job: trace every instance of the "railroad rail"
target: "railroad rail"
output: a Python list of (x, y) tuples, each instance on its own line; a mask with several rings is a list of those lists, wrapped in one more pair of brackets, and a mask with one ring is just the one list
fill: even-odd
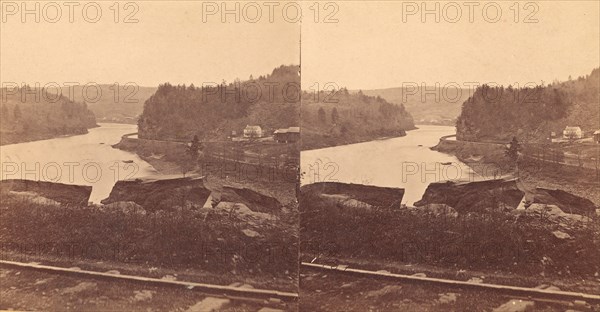
[(301, 262), (301, 266), (308, 268), (336, 273), (340, 273), (380, 279), (388, 279), (408, 282), (423, 283), (442, 285), (458, 288), (465, 288), (501, 292), (508, 294), (523, 296), (534, 298), (545, 299), (572, 300), (580, 300), (589, 303), (593, 303), (600, 304), (600, 295), (582, 293), (557, 290), (542, 289), (513, 286), (484, 283), (473, 283), (469, 282), (438, 278), (415, 276), (378, 271), (374, 271), (350, 268), (344, 265), (339, 265), (335, 266), (305, 262)]
[(239, 300), (247, 299), (251, 300), (262, 299), (278, 299), (284, 302), (293, 302), (298, 300), (298, 294), (296, 293), (273, 290), (250, 288), (244, 288), (184, 281), (168, 280), (138, 276), (109, 273), (52, 266), (30, 263), (24, 263), (4, 260), (0, 260), (0, 266), (6, 266), (15, 268), (35, 270), (45, 272), (57, 274), (65, 274), (89, 278), (115, 280), (148, 284), (167, 287), (183, 287), (210, 295), (217, 295)]

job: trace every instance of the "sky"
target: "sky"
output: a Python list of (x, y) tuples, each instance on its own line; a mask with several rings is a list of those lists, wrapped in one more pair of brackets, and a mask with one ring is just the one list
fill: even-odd
[[(338, 23), (302, 23), (302, 82), (304, 87), (318, 83), (332, 82), (350, 89), (369, 89), (397, 87), (410, 82), (433, 84), (476, 82), (507, 84), (561, 80), (591, 73), (593, 68), (599, 67), (600, 48), (599, 1), (554, 1), (537, 2), (537, 11), (528, 21), (537, 19), (538, 23), (522, 23), (536, 7), (523, 8), (525, 2), (521, 2), (518, 16), (510, 7), (515, 1), (495, 1), (501, 7), (502, 17), (495, 24), (484, 19), (482, 5), (474, 8), (473, 23), (469, 23), (468, 8), (458, 1), (462, 8), (462, 14), (454, 24), (450, 22), (455, 16), (450, 5), (443, 16), (444, 1), (440, 3), (440, 22), (436, 24), (434, 15), (426, 15), (426, 20), (422, 23), (419, 6), (416, 15), (407, 15), (403, 22), (403, 13), (408, 14), (410, 7), (404, 9), (401, 1), (376, 2), (370, 1), (353, 1), (339, 3)], [(494, 7), (488, 7), (486, 18), (494, 22)], [(434, 3), (428, 3), (430, 9), (434, 9)], [(519, 23), (513, 22), (516, 15)]]
[[(283, 19), (282, 2), (274, 9), (273, 22), (269, 21), (267, 7), (260, 1), (262, 14), (257, 23), (249, 23), (242, 14), (240, 23), (234, 23), (234, 16), (227, 16), (228, 23), (221, 22), (220, 11), (203, 19), (203, 2), (145, 1), (136, 3), (139, 9), (134, 16), (138, 23), (121, 22), (134, 8), (124, 8), (125, 2), (120, 2), (119, 23), (114, 22), (115, 11), (110, 8), (113, 2), (100, 2), (103, 14), (96, 23), (86, 22), (82, 16), (82, 5), (74, 8), (74, 22), (70, 24), (67, 7), (63, 7), (62, 14), (57, 23), (50, 23), (43, 18), (53, 19), (54, 13), (50, 7), (37, 24), (29, 14), (23, 24), (19, 15), (8, 15), (0, 24), (0, 80), (21, 83), (73, 82), (120, 83), (133, 82), (141, 86), (155, 86), (166, 81), (173, 84), (229, 81), (267, 74), (281, 64), (299, 64), (301, 54), (303, 89), (330, 82), (352, 89), (375, 89), (401, 86), (405, 83), (445, 84), (450, 83), (490, 83), (509, 84), (561, 80), (587, 74), (600, 65), (600, 13), (599, 1), (541, 1), (525, 8), (525, 2), (520, 2), (518, 16), (513, 1), (496, 1), (502, 14), (494, 24), (495, 7), (488, 8), (484, 17), (483, 3), (475, 8), (469, 22), (469, 9), (464, 2), (458, 1), (462, 13), (459, 17), (447, 2), (440, 2), (440, 21), (436, 22), (433, 13), (421, 19), (422, 2), (370, 1), (306, 2), (302, 3), (302, 24)], [(412, 5), (417, 5), (415, 15), (408, 15)], [(428, 8), (433, 9), (436, 2), (428, 2)], [(247, 3), (238, 2), (243, 10)], [(88, 9), (88, 18), (95, 14)], [(456, 16), (457, 23), (450, 22)]]
[[(287, 22), (281, 18), (274, 19), (272, 24), (265, 14), (255, 23), (245, 22), (242, 15), (239, 23), (235, 23), (235, 16), (227, 15), (228, 23), (222, 22), (220, 14), (210, 15), (203, 21), (203, 6), (201, 2), (175, 2), (171, 1), (135, 2), (139, 9), (133, 16), (138, 23), (125, 23), (121, 22), (136, 8), (124, 8), (125, 2), (120, 2), (118, 23), (114, 23), (115, 9), (111, 10), (112, 1), (106, 2), (98, 1), (103, 12), (97, 23), (87, 22), (83, 17), (83, 4), (74, 8), (73, 23), (69, 22), (69, 8), (63, 6), (61, 18), (55, 23), (49, 23), (45, 18), (52, 20), (56, 14), (48, 7), (45, 16), (40, 5), (40, 23), (36, 23), (33, 14), (22, 24), (20, 14), (7, 16), (5, 22), (0, 24), (0, 77), (2, 81), (20, 82), (72, 82), (121, 83), (133, 82), (141, 86), (156, 86), (161, 83), (182, 84), (229, 81), (238, 78), (245, 80), (251, 75), (257, 76), (271, 73), (274, 68), (282, 65), (299, 64), (300, 24)], [(88, 7), (86, 17), (92, 21), (95, 17), (95, 11)], [(250, 21), (255, 17), (248, 7), (247, 16)], [(235, 8), (233, 2), (228, 8)]]

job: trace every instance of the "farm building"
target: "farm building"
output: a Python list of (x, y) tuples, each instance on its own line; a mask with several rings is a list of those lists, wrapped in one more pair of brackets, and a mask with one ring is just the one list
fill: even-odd
[(583, 138), (583, 133), (581, 128), (579, 127), (574, 127), (568, 126), (564, 129), (563, 133), (563, 137), (566, 139), (579, 139)]
[(243, 136), (246, 138), (259, 138), (263, 136), (263, 132), (261, 127), (256, 125), (252, 126), (251, 125), (247, 125), (245, 129), (243, 131)]
[(274, 132), (274, 138), (277, 142), (282, 143), (290, 143), (297, 142), (300, 138), (300, 127), (290, 127), (286, 129), (279, 129)]

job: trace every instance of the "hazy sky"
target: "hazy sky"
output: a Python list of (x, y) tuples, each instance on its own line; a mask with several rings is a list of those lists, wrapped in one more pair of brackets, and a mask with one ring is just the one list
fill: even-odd
[[(591, 73), (592, 69), (599, 66), (599, 1), (568, 1), (538, 2), (538, 12), (533, 16), (539, 23), (521, 23), (534, 8), (525, 9), (521, 3), (518, 23), (514, 22), (514, 11), (509, 10), (514, 1), (498, 2), (502, 10), (502, 17), (498, 23), (485, 22), (482, 13), (482, 5), (474, 8), (474, 23), (469, 23), (468, 8), (462, 5), (462, 14), (457, 23), (446, 22), (441, 14), (440, 23), (435, 23), (434, 15), (428, 15), (426, 22), (422, 24), (420, 14), (406, 17), (406, 24), (402, 18), (402, 5), (400, 1), (378, 2), (357, 1), (339, 3), (338, 23), (330, 24), (302, 23), (302, 79), (304, 88), (318, 80), (321, 84), (331, 81), (351, 89), (368, 89), (401, 86), (403, 82), (424, 82), (428, 84), (469, 81), (508, 84), (515, 81), (526, 82), (549, 82), (556, 78), (564, 81), (570, 74), (574, 77)], [(448, 6), (446, 18), (451, 19), (456, 15)], [(488, 19), (494, 19), (494, 8), (488, 8)], [(428, 3), (430, 10), (434, 8), (433, 3)], [(441, 11), (445, 3), (440, 4)]]
[[(74, 8), (74, 23), (69, 23), (68, 8), (64, 7), (61, 19), (56, 23), (47, 23), (41, 16), (40, 23), (35, 23), (32, 15), (27, 23), (21, 23), (20, 16), (8, 16), (6, 22), (1, 24), (1, 66), (0, 72), (2, 81), (31, 82), (64, 81), (108, 83), (118, 82), (122, 84), (131, 81), (143, 86), (153, 86), (166, 81), (173, 83), (193, 83), (231, 81), (237, 77), (245, 80), (252, 74), (256, 76), (270, 73), (274, 68), (283, 64), (299, 64), (299, 48), (300, 24), (286, 22), (280, 17), (271, 24), (265, 15), (255, 24), (246, 22), (234, 23), (234, 16), (227, 16), (231, 23), (222, 23), (219, 14), (208, 16), (204, 24), (202, 17), (202, 4), (198, 2), (179, 2), (171, 1), (149, 2), (137, 2), (140, 10), (134, 15), (140, 22), (127, 24), (114, 22), (114, 11), (109, 8), (114, 1), (100, 2), (103, 14), (97, 23), (86, 22), (82, 17), (82, 5)], [(134, 8), (124, 9), (125, 2), (121, 2), (119, 15), (121, 22)], [(93, 18), (95, 12), (89, 8), (88, 17)], [(54, 18), (54, 12), (49, 9), (47, 17)]]
[[(432, 14), (422, 23), (419, 11), (403, 20), (403, 1), (365, 1), (333, 2), (338, 9), (333, 16), (337, 23), (321, 23), (335, 8), (319, 3), (319, 23), (315, 22), (314, 2), (303, 3), (302, 44), (302, 79), (305, 89), (317, 83), (333, 82), (351, 89), (368, 89), (401, 86), (403, 82), (432, 83), (495, 82), (503, 84), (560, 80), (590, 73), (593, 67), (599, 67), (599, 1), (568, 1), (538, 2), (538, 11), (532, 16), (538, 23), (522, 23), (534, 7), (524, 8), (525, 2), (520, 3), (517, 24), (512, 1), (497, 2), (503, 13), (498, 23), (485, 21), (482, 10), (484, 2), (473, 9), (473, 23), (469, 22), (469, 9), (464, 2), (457, 2), (463, 11), (456, 24), (447, 22), (456, 15), (450, 6), (443, 16), (445, 2), (440, 2), (440, 22), (436, 23)], [(162, 82), (185, 83), (226, 80), (270, 73), (273, 68), (282, 64), (298, 64), (300, 56), (300, 24), (287, 22), (282, 17), (281, 8), (284, 2), (275, 9), (274, 22), (269, 22), (265, 5), (259, 22), (222, 23), (219, 15), (210, 16), (202, 22), (202, 2), (137, 2), (140, 10), (133, 16), (140, 21), (132, 24), (114, 23), (111, 2), (101, 2), (103, 14), (98, 23), (90, 23), (83, 20), (80, 6), (74, 9), (74, 23), (68, 22), (68, 9), (63, 7), (63, 14), (58, 23), (29, 21), (21, 24), (20, 16), (8, 16), (7, 21), (0, 24), (0, 79), (4, 81), (25, 82), (73, 81), (78, 82), (118, 83), (134, 82), (139, 85), (154, 86)], [(132, 10), (123, 8), (121, 2), (120, 21)], [(490, 7), (487, 18), (492, 19), (496, 12)], [(55, 14), (50, 9), (49, 18)], [(411, 2), (420, 6), (421, 1)], [(430, 10), (435, 3), (428, 3)]]

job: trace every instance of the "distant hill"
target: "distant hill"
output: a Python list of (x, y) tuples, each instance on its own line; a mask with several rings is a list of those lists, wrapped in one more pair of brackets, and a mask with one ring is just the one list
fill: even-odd
[[(139, 116), (143, 110), (144, 103), (150, 96), (156, 92), (157, 87), (141, 87), (134, 84), (118, 85), (98, 84), (86, 89), (87, 93), (86, 98), (88, 99), (87, 104), (89, 108), (96, 116), (97, 122), (112, 122), (136, 124)], [(84, 102), (83, 91), (83, 86), (74, 86), (71, 91), (68, 87), (63, 87), (62, 92), (63, 96), (70, 96), (69, 92), (72, 91), (76, 102)], [(99, 95), (95, 87), (101, 90)]]
[[(93, 112), (88, 109), (85, 103), (74, 102), (63, 96), (58, 96), (53, 93), (48, 92), (46, 96), (41, 95), (46, 91), (26, 86), (20, 89), (7, 92), (7, 88), (0, 89), (1, 108), (0, 113), (0, 145), (53, 138), (64, 135), (81, 134), (87, 133), (88, 129), (97, 126)], [(39, 96), (37, 100), (33, 93), (37, 92)], [(23, 100), (22, 94), (26, 95)]]
[(343, 88), (338, 92), (328, 98), (329, 93), (321, 92), (319, 94), (303, 92), (302, 101), (302, 149), (305, 150), (354, 143), (388, 137), (404, 136), (406, 130), (414, 129), (413, 118), (402, 105), (391, 104), (381, 97), (367, 96), (361, 92), (353, 94)]
[(462, 140), (487, 141), (509, 141), (514, 135), (523, 141), (543, 141), (548, 139), (553, 131), (560, 135), (566, 126), (580, 126), (586, 135), (600, 128), (600, 69), (594, 69), (591, 74), (563, 82), (555, 82), (546, 86), (540, 86), (533, 88), (492, 87), (484, 85), (476, 89), (475, 93), (463, 104), (460, 116), (457, 121), (457, 137)]
[(268, 75), (255, 78), (251, 77), (245, 81), (237, 80), (231, 83), (223, 82), (217, 86), (200, 87), (180, 85), (176, 86), (166, 83), (159, 86), (156, 92), (145, 102), (143, 112), (138, 121), (139, 137), (144, 138), (170, 140), (189, 140), (195, 135), (205, 139), (222, 139), (230, 135), (234, 131), (239, 134), (246, 125), (260, 125), (264, 131), (270, 132), (276, 129), (294, 126), (299, 126), (300, 86), (299, 66), (295, 65), (277, 67)]
[[(419, 86), (416, 90), (413, 88), (405, 88), (401, 87), (393, 88), (369, 90), (361, 90), (366, 95), (375, 96), (379, 96), (391, 103), (398, 104), (403, 104), (405, 108), (413, 117), (416, 124), (450, 125), (454, 126), (457, 118), (460, 113), (462, 104), (469, 96), (470, 89), (463, 88), (459, 89), (453, 87), (439, 88)], [(356, 93), (356, 90), (351, 93)]]

